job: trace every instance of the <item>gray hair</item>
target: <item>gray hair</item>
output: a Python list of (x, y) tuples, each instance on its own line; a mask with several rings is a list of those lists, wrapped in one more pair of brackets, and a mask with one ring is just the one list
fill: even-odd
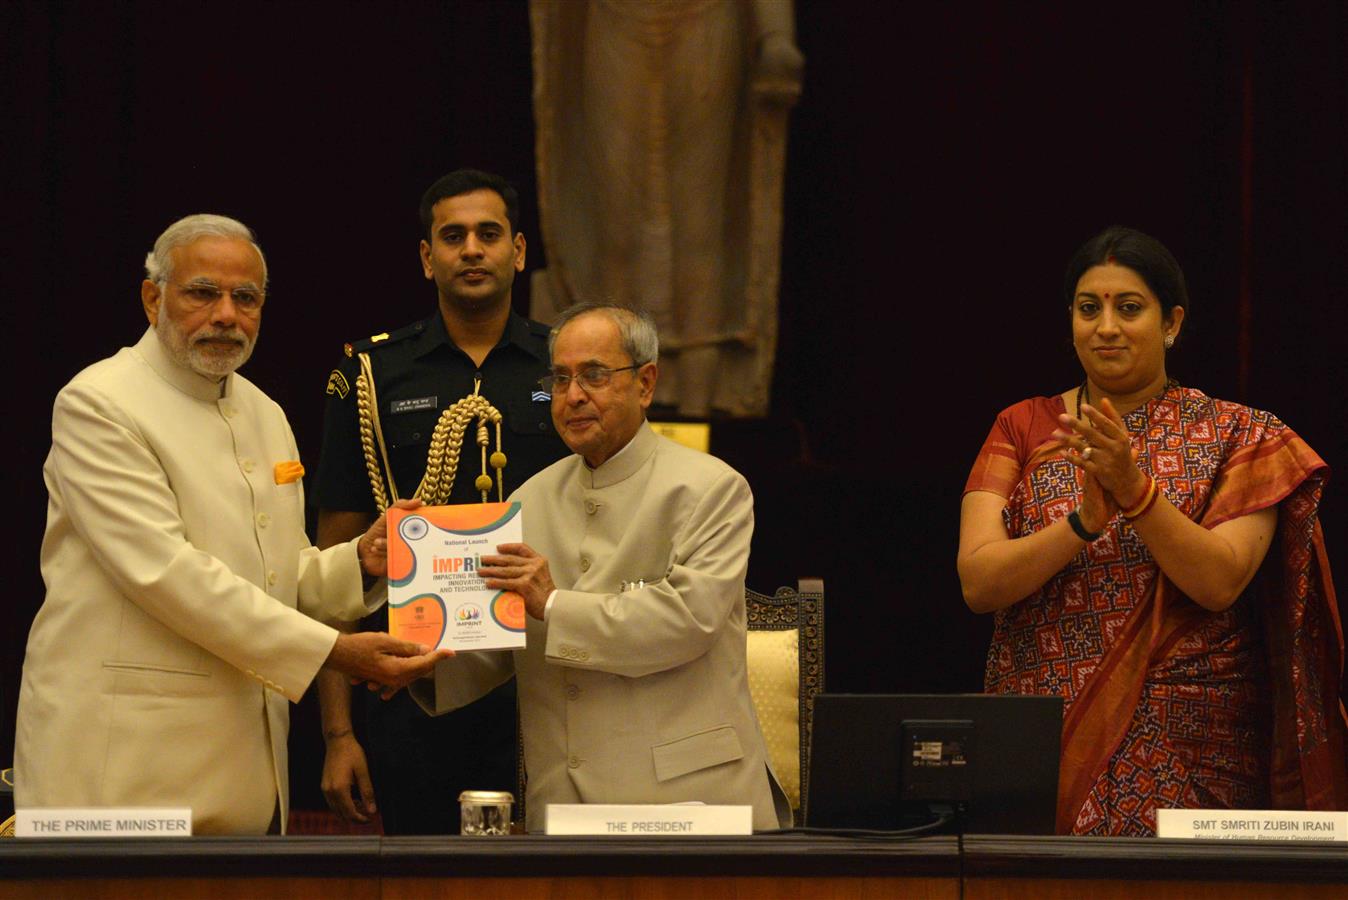
[(266, 284), (266, 261), (252, 231), (242, 223), (230, 217), (212, 214), (195, 214), (183, 218), (170, 225), (156, 240), (152, 251), (147, 254), (145, 262), (146, 275), (148, 279), (163, 288), (171, 277), (173, 265), (171, 251), (176, 248), (187, 245), (203, 237), (217, 237), (247, 240), (257, 252), (262, 263), (264, 288)]
[(548, 348), (550, 358), (558, 335), (566, 324), (586, 314), (599, 313), (606, 315), (618, 327), (622, 349), (637, 366), (658, 362), (659, 345), (658, 334), (653, 318), (646, 312), (612, 302), (583, 302), (568, 307), (557, 316), (548, 336)]

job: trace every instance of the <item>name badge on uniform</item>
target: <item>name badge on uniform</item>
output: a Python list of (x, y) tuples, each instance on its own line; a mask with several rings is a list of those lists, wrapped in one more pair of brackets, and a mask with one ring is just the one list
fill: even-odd
[(395, 400), (390, 402), (390, 414), (396, 414), (437, 408), (437, 396)]

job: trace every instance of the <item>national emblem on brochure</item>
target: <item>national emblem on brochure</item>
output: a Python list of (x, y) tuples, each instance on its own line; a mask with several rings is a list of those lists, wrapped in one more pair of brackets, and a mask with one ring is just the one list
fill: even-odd
[(512, 649), (525, 647), (525, 606), (520, 594), (487, 588), (478, 572), (481, 556), (495, 554), (499, 544), (522, 542), (521, 505), (517, 502), (420, 507), (414, 510), (388, 509), (388, 537), (389, 631), (393, 636), (436, 648), (448, 648), (455, 651)]

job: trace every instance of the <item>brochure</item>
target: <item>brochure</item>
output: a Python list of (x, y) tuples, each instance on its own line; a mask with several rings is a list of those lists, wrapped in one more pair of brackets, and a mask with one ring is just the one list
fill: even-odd
[(413, 510), (388, 509), (388, 537), (389, 630), (394, 636), (436, 648), (448, 648), (457, 652), (523, 648), (525, 644), (525, 608), (521, 595), (487, 588), (478, 573), (481, 555), (495, 555), (498, 544), (522, 542), (522, 519), (520, 503), (491, 503), (423, 507)]

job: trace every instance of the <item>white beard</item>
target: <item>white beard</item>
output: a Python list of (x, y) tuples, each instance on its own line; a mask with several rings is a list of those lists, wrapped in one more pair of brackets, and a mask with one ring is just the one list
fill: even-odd
[[(256, 334), (251, 340), (239, 327), (219, 329), (206, 324), (189, 336), (164, 312), (161, 300), (156, 326), (156, 331), (162, 345), (168, 354), (176, 363), (205, 377), (219, 379), (231, 374), (249, 359), (255, 345)], [(210, 349), (200, 343), (204, 339), (224, 339), (237, 342), (237, 349), (224, 352)]]

